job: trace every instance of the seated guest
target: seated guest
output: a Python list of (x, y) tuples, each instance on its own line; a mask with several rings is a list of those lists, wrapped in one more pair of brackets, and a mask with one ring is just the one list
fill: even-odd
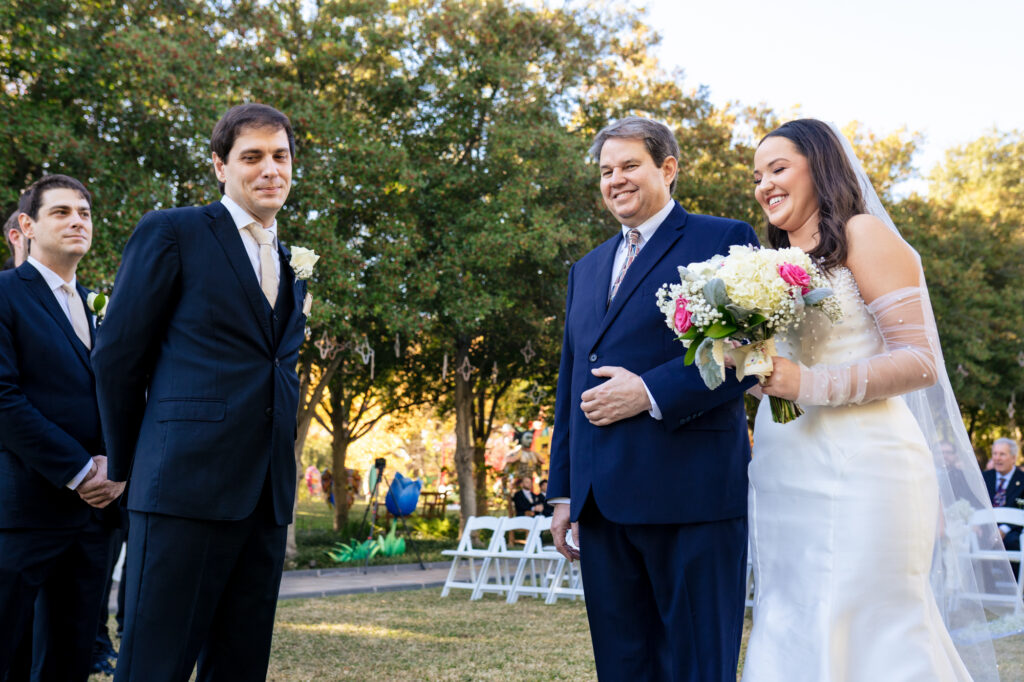
[(538, 498), (543, 507), (541, 513), (544, 516), (549, 517), (553, 515), (554, 507), (547, 502), (547, 479), (542, 479), (539, 484), (539, 493)]
[[(994, 468), (984, 471), (983, 475), (993, 507), (1004, 507), (1019, 508), (1024, 507), (1024, 472), (1019, 471), (1015, 466), (1019, 449), (1017, 442), (1008, 438), (999, 438), (993, 443), (991, 460)], [(1000, 528), (1006, 550), (1020, 550), (1021, 527), (1002, 524)], [(1013, 564), (1015, 573), (1018, 567)]]
[(521, 477), (518, 481), (520, 488), (513, 496), (513, 502), (517, 516), (534, 516), (543, 510), (543, 503), (532, 491), (532, 477)]

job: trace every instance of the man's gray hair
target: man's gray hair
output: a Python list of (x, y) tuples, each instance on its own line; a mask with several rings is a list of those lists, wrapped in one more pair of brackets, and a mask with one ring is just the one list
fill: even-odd
[[(653, 120), (637, 116), (627, 116), (607, 126), (598, 132), (590, 149), (591, 156), (599, 163), (602, 149), (605, 142), (611, 138), (639, 139), (644, 141), (645, 146), (656, 166), (660, 168), (663, 164), (665, 159), (670, 156), (678, 160), (680, 154), (678, 144), (671, 130), (663, 123)], [(675, 192), (677, 178), (674, 178), (670, 187), (670, 194)]]
[(993, 443), (993, 447), (997, 445), (1003, 444), (1008, 446), (1012, 455), (1016, 458), (1019, 453), (1019, 448), (1018, 444), (1015, 440), (1008, 438), (997, 438)]

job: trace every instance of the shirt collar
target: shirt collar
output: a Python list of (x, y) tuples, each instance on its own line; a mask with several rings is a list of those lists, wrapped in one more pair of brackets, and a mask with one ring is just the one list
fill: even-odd
[[(647, 243), (654, 234), (660, 225), (668, 216), (674, 207), (675, 202), (670, 198), (669, 202), (658, 212), (636, 228), (640, 232), (641, 238), (641, 243)], [(622, 229), (623, 238), (628, 240), (628, 234), (631, 228), (623, 224)]]
[[(221, 198), (221, 202), (228, 210), (238, 230), (245, 229), (248, 225), (254, 222), (260, 223), (236, 202), (225, 194)], [(264, 228), (276, 237), (277, 224), (276, 220), (268, 227)]]
[(70, 282), (65, 282), (62, 277), (44, 265), (32, 255), (28, 255), (27, 262), (33, 265), (42, 276), (52, 292), (67, 284), (72, 287), (76, 287), (76, 279), (74, 276)]

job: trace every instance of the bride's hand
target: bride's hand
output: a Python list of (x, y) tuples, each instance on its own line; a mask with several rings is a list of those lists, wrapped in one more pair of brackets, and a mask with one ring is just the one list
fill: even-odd
[(795, 401), (799, 398), (800, 386), (800, 366), (789, 359), (777, 356), (772, 356), (773, 366), (772, 373), (762, 387), (763, 393), (767, 395)]

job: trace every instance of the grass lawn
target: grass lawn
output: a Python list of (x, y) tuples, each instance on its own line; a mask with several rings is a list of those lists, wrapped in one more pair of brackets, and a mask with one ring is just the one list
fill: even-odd
[[(350, 510), (348, 527), (340, 531), (333, 531), (333, 510), (324, 502), (311, 499), (304, 493), (300, 493), (295, 524), (296, 541), (298, 552), (294, 568), (299, 569), (344, 567), (352, 564), (336, 563), (325, 554), (339, 542), (348, 542), (352, 534), (358, 532), (367, 505), (358, 501)], [(413, 532), (412, 537), (425, 563), (446, 559), (439, 553), (444, 549), (454, 548), (458, 543), (457, 533), (458, 515), (449, 515), (448, 534)], [(376, 556), (369, 562), (374, 565), (416, 562), (416, 555), (407, 541), (406, 554), (392, 557)], [(411, 531), (416, 518), (415, 514), (408, 522)], [(363, 526), (363, 535), (359, 540), (364, 540), (367, 526)], [(399, 523), (399, 537), (405, 536)], [(374, 536), (382, 533), (379, 526)], [(379, 522), (383, 523), (383, 512)], [(368, 515), (367, 524), (371, 521)]]
[[(595, 674), (584, 603), (565, 601), (549, 606), (528, 597), (511, 606), (495, 595), (486, 595), (480, 602), (468, 602), (468, 594), (461, 590), (442, 600), (439, 589), (285, 601), (279, 603), (268, 680), (278, 682), (391, 680), (395, 681), (594, 680)], [(996, 643), (1002, 682), (1024, 681), (1024, 648), (1021, 637), (1003, 639)], [(749, 611), (744, 630), (744, 649), (750, 626)], [(109, 677), (93, 676), (90, 682), (109, 682)]]

